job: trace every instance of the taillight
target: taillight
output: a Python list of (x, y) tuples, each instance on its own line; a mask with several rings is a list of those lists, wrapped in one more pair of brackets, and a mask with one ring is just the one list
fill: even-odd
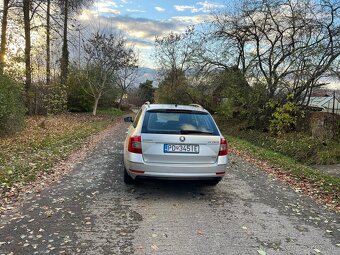
[(142, 154), (142, 153), (141, 136), (131, 136), (129, 140), (128, 151), (131, 152), (135, 153)]
[(226, 139), (222, 138), (221, 137), (220, 143), (219, 156), (224, 156), (228, 154), (228, 144)]

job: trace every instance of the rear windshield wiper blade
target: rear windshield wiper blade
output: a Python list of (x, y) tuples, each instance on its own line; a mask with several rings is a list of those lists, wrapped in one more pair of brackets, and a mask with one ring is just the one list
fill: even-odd
[(180, 130), (180, 133), (183, 134), (210, 134), (210, 135), (214, 133), (206, 131), (194, 130)]

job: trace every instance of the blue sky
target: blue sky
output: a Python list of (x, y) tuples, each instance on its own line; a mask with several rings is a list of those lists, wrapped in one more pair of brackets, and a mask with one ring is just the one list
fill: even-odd
[(224, 9), (233, 1), (219, 0), (190, 0), (186, 1), (174, 0), (151, 0), (147, 1), (139, 0), (96, 0), (94, 4), (80, 15), (79, 19), (87, 28), (87, 30), (103, 30), (107, 31), (114, 29), (122, 31), (135, 46), (140, 53), (140, 66), (155, 68), (151, 57), (155, 36), (163, 36), (171, 31), (182, 32), (190, 25), (198, 24), (206, 20), (211, 12)]
[(189, 0), (185, 1), (175, 0), (158, 1), (128, 0), (118, 0), (114, 1), (106, 0), (99, 0), (94, 3), (94, 8), (96, 8), (101, 12), (108, 15), (112, 12), (118, 11), (122, 15), (128, 15), (134, 17), (152, 18), (156, 20), (161, 20), (168, 19), (174, 16), (182, 15), (193, 16), (209, 12), (213, 9), (220, 8), (224, 6), (226, 1), (217, 0), (215, 1), (210, 1), (206, 0), (200, 1)]

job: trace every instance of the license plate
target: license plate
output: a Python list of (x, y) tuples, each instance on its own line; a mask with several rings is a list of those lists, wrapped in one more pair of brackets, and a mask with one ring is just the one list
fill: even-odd
[(195, 145), (185, 144), (186, 145), (180, 144), (164, 144), (164, 153), (187, 153), (198, 154), (199, 152), (199, 145)]

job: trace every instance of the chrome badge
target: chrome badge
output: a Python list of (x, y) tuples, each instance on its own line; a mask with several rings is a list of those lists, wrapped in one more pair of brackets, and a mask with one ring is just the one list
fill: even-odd
[(186, 141), (185, 140), (185, 137), (184, 136), (180, 136), (179, 140), (182, 142)]

